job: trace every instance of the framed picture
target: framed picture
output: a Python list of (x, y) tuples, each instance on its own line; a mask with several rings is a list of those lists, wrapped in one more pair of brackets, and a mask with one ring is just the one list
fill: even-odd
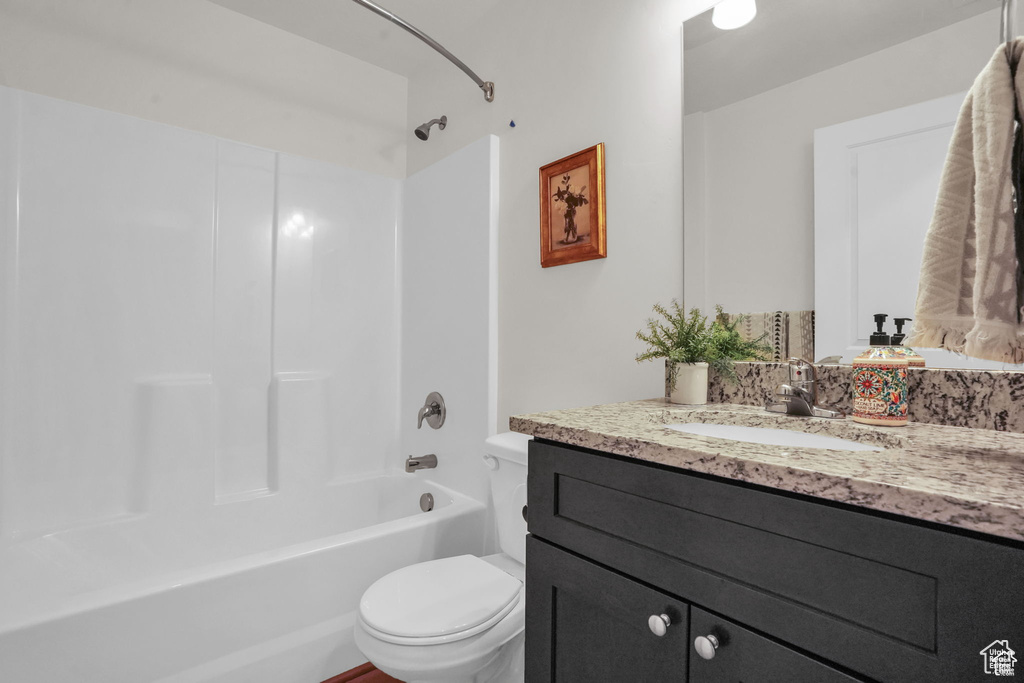
[(607, 257), (606, 240), (604, 165), (604, 144), (599, 144), (546, 165), (540, 168), (540, 222), (541, 266), (548, 267)]

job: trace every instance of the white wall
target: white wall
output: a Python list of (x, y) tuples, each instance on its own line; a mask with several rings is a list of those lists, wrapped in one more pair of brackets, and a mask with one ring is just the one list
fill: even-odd
[(813, 130), (819, 128), (966, 90), (995, 51), (999, 21), (997, 11), (987, 13), (719, 109), (685, 117), (687, 242), (704, 246), (687, 252), (687, 303), (707, 308), (719, 302), (729, 311), (803, 310), (814, 307)]
[(381, 176), (250, 147), (206, 135), (0, 87), (0, 507), (0, 541), (142, 513), (174, 515), (273, 493), (301, 497), (337, 480), (385, 469), (397, 447), (398, 353), (396, 239), (401, 182)]
[[(650, 313), (651, 304), (682, 295), (681, 107), (680, 36), (683, 9), (674, 0), (573, 0), (555, 3), (534, 0), (499, 4), (472, 36), (460, 36), (459, 56), (496, 88), (495, 102), (488, 104), (464, 74), (439, 58), (410, 80), (408, 128), (446, 113), (449, 121), (446, 131), (434, 131), (426, 143), (408, 137), (410, 171), (416, 171), (488, 133), (501, 138), (499, 240), (499, 374), (498, 429), (505, 429), (509, 414), (658, 396), (661, 392), (663, 369), (655, 364), (637, 365), (633, 359), (642, 346), (633, 337)], [(538, 167), (599, 142), (606, 144), (608, 258), (546, 269), (539, 267)]]
[(311, 158), (325, 160), (395, 178), (405, 177), (406, 79), (333, 50), (203, 0), (0, 0), (0, 84)]
[[(420, 471), (415, 476), (429, 478), (486, 502), (489, 497), (487, 471), (482, 461), (484, 439), (495, 432), (497, 347), (497, 197), (498, 137), (488, 136), (410, 176), (404, 184), (402, 229), (400, 238), (401, 304), (401, 393), (398, 420), (401, 456), (438, 455), (438, 469)], [(425, 421), (421, 429), (416, 429), (416, 416), (430, 391), (440, 391), (448, 409), (445, 424), (435, 431)]]

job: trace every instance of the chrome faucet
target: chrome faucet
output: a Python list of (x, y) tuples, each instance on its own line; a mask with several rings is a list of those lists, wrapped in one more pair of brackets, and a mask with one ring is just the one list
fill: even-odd
[(781, 384), (776, 390), (776, 396), (781, 400), (766, 404), (766, 411), (801, 416), (808, 416), (828, 418), (840, 418), (844, 416), (842, 411), (817, 405), (817, 376), (815, 366), (808, 361), (798, 358), (789, 358), (789, 383)]
[(405, 472), (413, 472), (422, 469), (431, 469), (437, 467), (437, 456), (433, 454), (429, 454), (421, 457), (408, 456), (405, 462)]
[(437, 392), (431, 392), (427, 397), (424, 404), (418, 411), (417, 429), (421, 428), (425, 418), (430, 427), (434, 429), (439, 429), (444, 423), (446, 416), (446, 410), (443, 397)]

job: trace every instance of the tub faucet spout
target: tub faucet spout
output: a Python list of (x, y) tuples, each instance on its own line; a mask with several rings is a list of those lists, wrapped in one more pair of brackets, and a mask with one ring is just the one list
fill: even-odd
[(405, 462), (405, 471), (410, 473), (420, 469), (429, 469), (437, 467), (437, 456), (433, 454), (429, 454), (421, 457), (408, 456)]

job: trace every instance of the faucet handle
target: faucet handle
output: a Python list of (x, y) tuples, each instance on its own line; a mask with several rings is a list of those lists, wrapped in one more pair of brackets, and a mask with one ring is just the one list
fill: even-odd
[(423, 406), (419, 409), (417, 419), (417, 429), (421, 428), (425, 418), (430, 427), (434, 429), (438, 429), (444, 424), (446, 416), (446, 410), (443, 397), (437, 392), (431, 392), (427, 397)]
[(791, 382), (812, 382), (816, 381), (816, 369), (811, 361), (796, 357), (789, 358), (789, 374)]
[(423, 419), (431, 417), (440, 413), (439, 405), (435, 402), (432, 402), (425, 405), (419, 409), (417, 419), (417, 429), (422, 428)]

